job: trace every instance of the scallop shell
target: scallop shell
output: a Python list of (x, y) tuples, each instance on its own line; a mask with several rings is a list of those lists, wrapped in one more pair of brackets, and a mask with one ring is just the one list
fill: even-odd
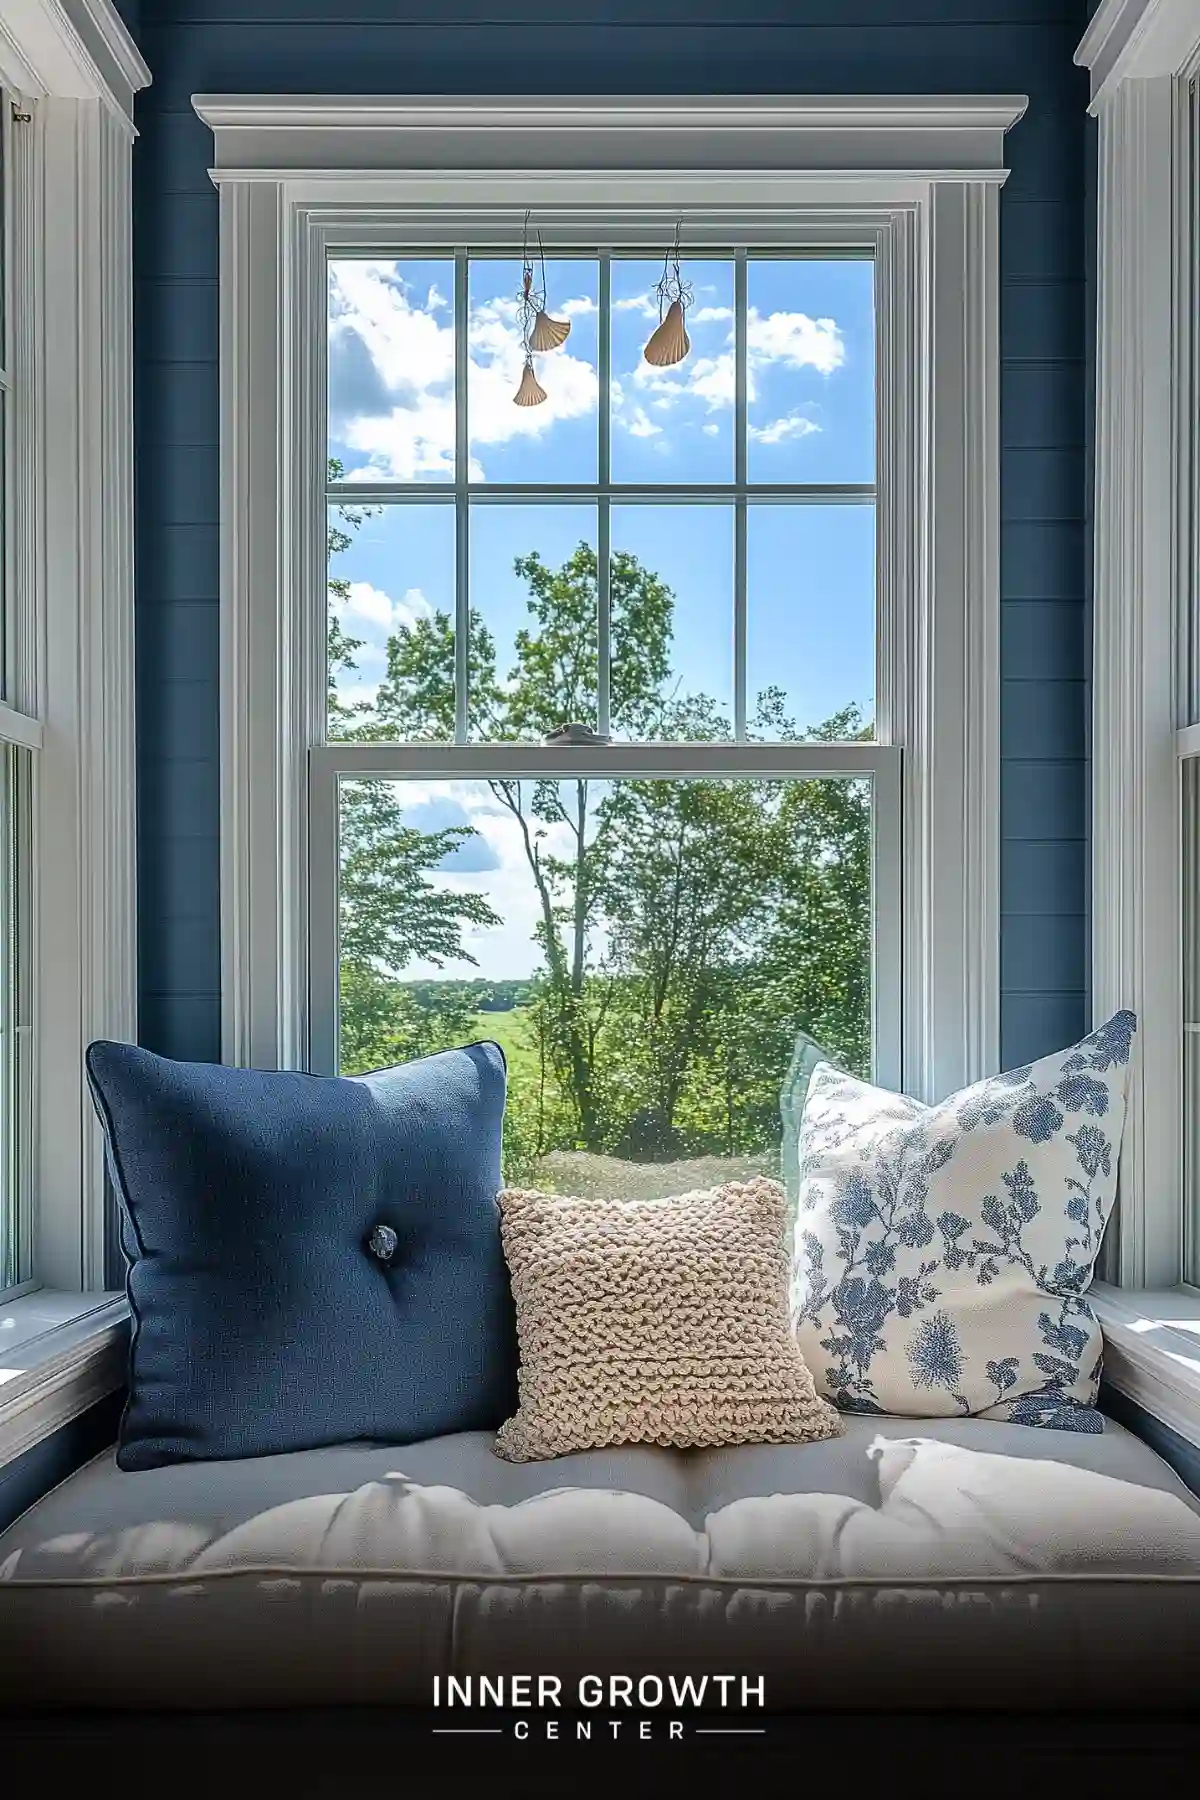
[(539, 405), (547, 399), (547, 394), (538, 381), (531, 363), (527, 362), (524, 367), (519, 386), (514, 398), (514, 404), (523, 407), (530, 407)]
[(535, 352), (543, 352), (552, 350), (560, 346), (567, 338), (571, 329), (570, 321), (562, 321), (552, 318), (543, 310), (538, 313), (534, 321), (528, 342), (531, 350)]
[(685, 328), (683, 308), (679, 300), (674, 300), (670, 305), (662, 321), (652, 334), (645, 347), (644, 358), (648, 364), (661, 367), (671, 366), (682, 361), (689, 352), (690, 342)]

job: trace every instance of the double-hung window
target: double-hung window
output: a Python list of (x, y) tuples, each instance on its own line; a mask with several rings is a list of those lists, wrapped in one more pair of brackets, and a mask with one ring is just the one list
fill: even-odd
[(349, 1073), (483, 1036), (499, 1039), (510, 1063), (505, 1176), (592, 1185), (637, 1178), (647, 1190), (704, 1175), (778, 1170), (781, 1092), (799, 1043), (890, 1084), (900, 1080), (900, 750), (878, 730), (877, 271), (873, 241), (754, 243), (693, 217), (682, 256), (689, 354), (667, 368), (646, 361), (665, 264), (648, 224), (612, 217), (600, 243), (550, 220), (530, 256), (548, 311), (570, 327), (564, 343), (532, 359), (544, 401), (521, 407), (520, 216), (460, 245), (327, 244), (326, 478), (311, 504), (326, 507), (328, 655), (324, 740), (311, 756), (310, 1066)]
[[(788, 1080), (816, 1053), (929, 1099), (995, 1069), (998, 1055), (998, 194), (1019, 98), (521, 100), (200, 96), (221, 204), (223, 1057), (232, 1063), (351, 1072), (485, 1036), (506, 1048), (510, 1090), (506, 1174), (553, 1184), (659, 1184), (778, 1165)], [(680, 362), (646, 360), (677, 238), (689, 349)], [(526, 253), (548, 316), (570, 332), (524, 365), (519, 307)]]
[(34, 1251), (34, 1062), (32, 1037), (35, 965), (32, 942), (34, 862), (33, 799), (41, 737), (34, 684), (34, 621), (23, 577), (26, 569), (16, 515), (29, 495), (29, 397), (23, 386), (28, 366), (17, 345), (29, 296), (24, 286), (25, 266), (13, 252), (18, 238), (16, 211), (26, 184), (14, 174), (20, 160), (30, 155), (27, 113), (0, 88), (0, 1299), (31, 1285)]

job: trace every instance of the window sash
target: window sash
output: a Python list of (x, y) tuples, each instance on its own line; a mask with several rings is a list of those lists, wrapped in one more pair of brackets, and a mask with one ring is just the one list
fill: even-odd
[(536, 744), (406, 745), (346, 742), (313, 748), (309, 754), (308, 815), (308, 1068), (331, 1075), (338, 1067), (339, 789), (342, 779), (548, 780), (595, 779), (870, 779), (872, 790), (871, 911), (871, 1026), (874, 1080), (887, 1087), (900, 1087), (902, 1046), (901, 983), (902, 904), (901, 809), (902, 754), (899, 748), (874, 744), (615, 744), (554, 749)]
[[(729, 483), (614, 483), (611, 477), (612, 395), (611, 366), (611, 265), (623, 257), (619, 248), (569, 246), (569, 255), (598, 264), (598, 346), (597, 479), (592, 484), (494, 483), (470, 480), (468, 385), (469, 272), (472, 261), (510, 259), (514, 249), (454, 244), (455, 420), (455, 476), (453, 482), (325, 483), (326, 504), (448, 504), (456, 508), (455, 607), (455, 744), (469, 741), (470, 508), (479, 505), (592, 503), (596, 506), (598, 683), (597, 728), (603, 738), (610, 734), (611, 562), (611, 514), (613, 505), (725, 504), (733, 510), (733, 714), (735, 743), (747, 740), (748, 508), (751, 504), (876, 505), (877, 483), (829, 484), (799, 482), (751, 483), (747, 479), (748, 408), (748, 255), (772, 254), (775, 260), (872, 260), (875, 264), (876, 370), (879, 356), (879, 263), (872, 249), (809, 242), (794, 251), (780, 245), (769, 253), (746, 241), (716, 249), (702, 242), (693, 246), (689, 224), (689, 252), (732, 261), (734, 274), (734, 476)], [(417, 260), (423, 253), (408, 244), (383, 241), (355, 254), (373, 260)], [(327, 394), (328, 332), (323, 335), (320, 392)], [(345, 251), (326, 244), (326, 262), (345, 259)], [(618, 219), (610, 235), (619, 239), (630, 228)], [(644, 258), (645, 246), (624, 251), (625, 258)], [(547, 254), (558, 257), (561, 248), (556, 235)], [(882, 635), (876, 620), (876, 658)], [(447, 255), (446, 246), (426, 254)]]

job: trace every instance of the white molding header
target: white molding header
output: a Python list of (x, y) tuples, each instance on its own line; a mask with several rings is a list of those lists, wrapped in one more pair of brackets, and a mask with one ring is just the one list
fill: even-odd
[(1027, 110), (1025, 96), (897, 97), (514, 97), (196, 96), (192, 106), (215, 136), (214, 182), (254, 179), (281, 181), (300, 175), (502, 172), (508, 175), (530, 165), (530, 144), (537, 146), (536, 168), (588, 173), (647, 170), (809, 171), (850, 180), (887, 173), (942, 179), (1005, 180), (1003, 136)]
[(1148, 79), (1185, 73), (1200, 48), (1200, 5), (1197, 0), (1102, 0), (1075, 54), (1075, 63), (1091, 72), (1091, 111), (1120, 82), (1129, 79)]
[(151, 83), (151, 73), (110, 0), (0, 0), (0, 68), (4, 68), (10, 82), (26, 97), (101, 101), (124, 120), (131, 131), (134, 95)]

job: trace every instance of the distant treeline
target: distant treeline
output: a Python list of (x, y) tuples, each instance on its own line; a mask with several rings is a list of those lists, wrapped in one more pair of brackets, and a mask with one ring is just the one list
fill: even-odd
[(535, 979), (493, 981), (477, 978), (473, 980), (427, 980), (405, 981), (400, 984), (421, 1007), (442, 1007), (450, 1001), (476, 1012), (502, 1012), (530, 1004), (537, 991), (538, 985)]

